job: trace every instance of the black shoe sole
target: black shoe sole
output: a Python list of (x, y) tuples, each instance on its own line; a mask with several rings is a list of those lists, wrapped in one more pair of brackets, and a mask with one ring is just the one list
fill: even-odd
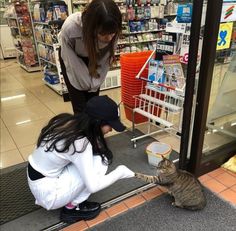
[(101, 211), (100, 207), (99, 209), (92, 212), (86, 215), (80, 214), (82, 215), (73, 215), (69, 214), (61, 213), (60, 218), (61, 221), (66, 223), (70, 223), (69, 224), (77, 222), (83, 220), (89, 220), (93, 219), (98, 216)]

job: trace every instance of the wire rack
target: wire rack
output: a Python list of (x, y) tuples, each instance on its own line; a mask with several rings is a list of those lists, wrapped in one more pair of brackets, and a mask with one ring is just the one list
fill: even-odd
[[(183, 87), (174, 86), (171, 82), (171, 76), (170, 75), (163, 66), (163, 73), (165, 76), (165, 80), (161, 82), (157, 81), (151, 81), (146, 77), (142, 76), (143, 71), (148, 69), (148, 65), (150, 60), (155, 58), (156, 50), (154, 50), (145, 63), (138, 74), (137, 74), (136, 78), (142, 81), (142, 85), (140, 94), (134, 96), (135, 100), (135, 107), (133, 108), (132, 127), (133, 137), (131, 140), (133, 143), (134, 147), (136, 147), (136, 141), (142, 138), (153, 135), (160, 132), (165, 131), (174, 135), (177, 136), (181, 134), (182, 120), (182, 114), (183, 110), (184, 98), (185, 84), (180, 85)], [(148, 119), (148, 130), (146, 134), (138, 136), (135, 135), (135, 122), (134, 118), (136, 113), (140, 114)], [(155, 132), (151, 131), (151, 125), (155, 125), (157, 128)], [(179, 81), (186, 83), (183, 75)]]

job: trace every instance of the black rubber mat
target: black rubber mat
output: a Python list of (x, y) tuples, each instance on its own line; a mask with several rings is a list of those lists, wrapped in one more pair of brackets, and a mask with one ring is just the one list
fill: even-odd
[(27, 163), (23, 163), (21, 164), (7, 168), (1, 170), (0, 191), (0, 224), (2, 224), (40, 208), (34, 204), (34, 199), (32, 195), (28, 186), (27, 180), (26, 169)]
[[(156, 168), (148, 164), (148, 157), (145, 151), (146, 147), (152, 142), (155, 141), (153, 138), (149, 137), (144, 138), (137, 141), (137, 147), (133, 149), (133, 146), (130, 140), (132, 136), (131, 132), (127, 132), (107, 138), (108, 144), (114, 155), (113, 164), (109, 167), (109, 171), (111, 171), (119, 165), (124, 164), (132, 170), (136, 172), (141, 172), (147, 174), (155, 174)], [(135, 178), (128, 179), (123, 179), (117, 182), (109, 187), (94, 194), (89, 199), (97, 201), (101, 203), (108, 201), (119, 196), (135, 189), (141, 187), (145, 185), (145, 183)], [(174, 150), (170, 155), (170, 160), (177, 159), (179, 155)], [(141, 135), (142, 133), (136, 130), (136, 135)]]
[[(26, 175), (26, 168), (27, 162), (16, 166), (4, 169), (1, 172), (1, 190), (0, 188), (1, 196), (1, 224), (8, 222), (40, 208), (34, 204), (34, 199), (28, 187)], [(109, 166), (109, 171), (111, 171), (120, 164), (124, 164), (134, 171), (141, 172), (148, 174), (155, 174), (155, 168), (148, 164), (148, 158), (145, 152), (146, 146), (155, 140), (150, 137), (143, 138), (137, 142), (137, 148), (134, 149), (131, 141), (132, 133), (128, 131), (107, 138), (108, 145), (112, 151), (114, 156), (113, 162), (111, 166)], [(145, 185), (143, 182), (134, 178), (120, 180), (111, 186), (92, 195), (89, 199), (95, 201), (102, 203), (110, 200), (130, 191)], [(35, 227), (40, 226), (37, 230), (43, 227), (43, 220), (40, 220), (40, 216), (37, 212), (37, 217), (33, 218), (34, 216), (26, 221), (32, 223)], [(57, 211), (47, 211), (42, 209), (40, 213), (44, 213), (50, 217), (51, 212), (53, 217)], [(178, 154), (172, 150), (171, 159), (178, 158)], [(141, 134), (138, 130), (136, 134), (140, 135)], [(6, 230), (8, 225), (5, 223)], [(20, 221), (22, 227), (22, 223), (26, 223)], [(13, 227), (9, 223), (9, 227)], [(29, 227), (30, 223), (26, 225)], [(16, 227), (13, 223), (14, 228)]]

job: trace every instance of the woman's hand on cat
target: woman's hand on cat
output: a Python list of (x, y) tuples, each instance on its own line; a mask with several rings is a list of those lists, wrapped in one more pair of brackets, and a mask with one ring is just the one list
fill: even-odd
[(119, 169), (120, 172), (122, 172), (122, 178), (129, 178), (134, 177), (135, 173), (134, 175), (134, 172), (124, 165), (120, 165), (116, 168)]

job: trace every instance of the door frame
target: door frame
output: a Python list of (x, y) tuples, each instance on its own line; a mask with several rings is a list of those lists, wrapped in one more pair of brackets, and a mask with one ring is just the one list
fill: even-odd
[[(203, 151), (203, 145), (206, 128), (207, 117), (212, 81), (215, 62), (217, 40), (223, 2), (223, 0), (208, 0), (207, 2), (206, 19), (205, 24), (200, 68), (197, 91), (196, 106), (193, 120), (192, 121), (193, 126), (191, 139), (189, 139), (190, 133), (186, 136), (182, 135), (180, 154), (180, 161), (182, 159), (179, 164), (180, 168), (188, 170), (196, 176), (199, 176), (212, 170), (218, 167), (226, 161), (230, 157), (236, 153), (236, 141), (223, 146), (213, 152), (208, 156), (203, 156), (202, 149)], [(182, 130), (186, 133), (185, 129), (190, 130), (190, 119), (189, 112), (193, 108), (185, 108), (194, 103), (187, 102), (192, 99), (193, 101), (194, 87), (188, 90), (186, 84), (186, 105), (183, 109), (187, 111), (184, 115), (183, 120)], [(193, 65), (188, 67), (188, 72), (193, 72), (193, 70), (189, 70)], [(188, 97), (189, 92), (192, 94), (190, 100)], [(189, 152), (190, 154), (190, 159), (186, 159)], [(197, 40), (198, 37), (193, 38), (193, 36), (189, 38)], [(198, 1), (194, 0), (193, 4), (197, 4)], [(193, 24), (194, 22), (194, 10), (193, 12)], [(190, 55), (192, 51), (190, 47)], [(193, 41), (190, 41), (190, 45)], [(187, 75), (187, 81), (189, 81)], [(188, 147), (186, 144), (188, 141)]]

